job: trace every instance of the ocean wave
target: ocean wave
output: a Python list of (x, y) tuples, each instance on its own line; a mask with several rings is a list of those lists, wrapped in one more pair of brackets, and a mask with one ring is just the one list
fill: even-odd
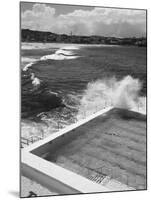
[[(21, 60), (22, 64), (24, 62), (30, 62), (24, 66), (23, 71), (27, 71), (30, 66), (31, 68), (31, 66), (39, 61), (50, 60), (48, 59), (55, 60), (60, 60), (71, 59), (75, 59), (79, 57), (81, 57), (76, 55), (75, 55), (73, 51), (74, 50), (80, 49), (78, 48), (80, 47), (72, 46), (64, 46), (60, 48), (61, 49), (55, 50), (57, 51), (53, 54), (43, 56), (39, 59), (37, 59), (26, 57), (22, 57)], [(23, 49), (32, 49), (32, 44), (28, 45), (23, 46)], [(36, 48), (36, 46), (33, 47)], [(40, 44), (43, 45), (45, 44)]]
[(40, 43), (22, 43), (21, 48), (22, 50), (26, 50), (39, 49), (44, 49), (48, 47), (48, 44)]
[(84, 118), (92, 114), (97, 111), (109, 106), (117, 107), (118, 108), (122, 108), (139, 112), (145, 114), (146, 114), (146, 97), (143, 97), (139, 96), (139, 95), (142, 85), (139, 79), (135, 79), (130, 76), (126, 76), (126, 77), (119, 81), (115, 78), (108, 79), (98, 80), (94, 82), (88, 83), (86, 90), (84, 92), (82, 97), (80, 101), (80, 105), (79, 105), (77, 118), (78, 120), (82, 118)]
[(68, 49), (69, 50), (65, 49), (60, 49), (56, 51), (55, 54), (60, 55), (70, 56), (74, 55), (73, 51), (72, 51)]
[(25, 62), (29, 62), (27, 63), (32, 62), (38, 61), (36, 60), (38, 59), (28, 57), (21, 57), (21, 61), (22, 63)]
[(36, 62), (31, 62), (27, 64), (26, 64), (23, 69), (23, 71), (27, 71), (29, 67), (30, 67)]
[(45, 137), (58, 131), (61, 129), (66, 127), (89, 116), (90, 115), (107, 107), (111, 106), (121, 108), (138, 112), (146, 114), (146, 97), (138, 96), (141, 89), (141, 83), (139, 79), (135, 79), (130, 76), (127, 76), (122, 79), (118, 80), (114, 78), (99, 80), (92, 82), (88, 83), (87, 87), (82, 94), (71, 94), (67, 95), (65, 107), (59, 107), (55, 109), (51, 110), (47, 112), (42, 112), (36, 116), (42, 121), (37, 123), (32, 121), (22, 121), (22, 136), (27, 138), (31, 136), (41, 136)]
[[(74, 59), (75, 59), (79, 57), (79, 56), (74, 55), (73, 51), (71, 51), (71, 49), (73, 50), (78, 49), (78, 47), (72, 46), (65, 46), (57, 50), (54, 54), (42, 56), (40, 59), (29, 58), (27, 57), (22, 57), (22, 60), (21, 58), (22, 63), (25, 62), (30, 62), (24, 66), (22, 70), (25, 72), (36, 63), (40, 61), (49, 60), (49, 59), (56, 60)], [(31, 79), (33, 86), (37, 86), (40, 85), (40, 81), (41, 82), (39, 78), (34, 76), (36, 75), (33, 73), (31, 73)], [(33, 45), (31, 43), (30, 45), (26, 45), (22, 48), (25, 49), (31, 49)], [(34, 43), (34, 48), (36, 48), (36, 47)], [(41, 46), (43, 45), (45, 44), (41, 44)]]
[(71, 59), (75, 59), (79, 57), (81, 57), (76, 55), (70, 50), (73, 49), (71, 50), (75, 49), (79, 49), (75, 47), (64, 47), (62, 48), (61, 48), (54, 53), (55, 54), (46, 55), (40, 58), (40, 60), (46, 60), (50, 59), (55, 60), (60, 60)]
[(80, 47), (84, 45), (78, 44), (73, 44), (75, 45), (71, 44), (55, 43), (24, 43), (24, 41), (21, 45), (21, 49), (24, 50), (40, 49), (50, 49), (48, 48), (53, 49), (65, 49), (72, 50), (76, 50), (80, 48), (82, 48)]
[[(142, 85), (140, 81), (130, 76), (127, 76), (122, 79), (118, 81), (115, 77), (108, 79), (100, 79), (96, 81), (88, 83), (87, 87), (82, 94), (68, 94), (68, 97), (65, 102), (66, 106), (58, 109), (62, 102), (56, 93), (51, 93), (52, 97), (42, 91), (41, 93), (35, 92), (35, 95), (27, 95), (31, 97), (24, 102), (26, 108), (27, 106), (31, 112), (33, 107), (33, 111), (37, 110), (37, 118), (40, 118), (41, 122), (39, 123), (28, 121), (22, 123), (22, 136), (28, 137), (32, 135), (44, 135), (46, 138), (48, 135), (58, 131), (58, 130), (89, 116), (90, 115), (109, 106), (117, 107), (135, 111), (146, 114), (146, 97), (140, 96), (139, 95)], [(62, 45), (58, 50), (53, 54), (43, 56), (39, 59), (31, 60), (27, 58), (22, 57), (22, 62), (29, 62), (23, 69), (23, 71), (27, 71), (34, 64), (40, 61), (49, 60), (49, 59), (56, 60), (75, 59), (81, 57), (74, 53), (83, 45), (79, 46)], [(32, 83), (35, 87), (35, 89), (39, 84), (41, 88), (41, 80), (36, 77), (34, 73), (31, 73), (29, 77), (30, 77)], [(29, 45), (22, 47), (25, 49), (38, 48), (44, 48), (47, 46), (38, 44), (37, 45)], [(52, 104), (56, 105), (51, 107), (51, 103)], [(49, 108), (51, 111), (47, 112)], [(41, 110), (39, 109), (41, 106)]]
[(112, 46), (116, 47), (118, 47), (121, 45), (116, 45), (100, 44), (74, 44), (74, 45), (70, 43), (62, 44), (64, 43), (29, 43), (23, 42), (21, 45), (21, 49), (24, 50), (40, 49), (62, 49), (73, 50), (77, 50), (84, 47), (114, 47)]
[[(30, 74), (30, 78), (32, 82), (33, 86), (35, 86), (40, 85), (40, 81), (41, 82), (39, 78), (35, 77), (35, 75), (36, 74), (32, 73)], [(23, 69), (24, 72), (26, 72), (30, 66), (31, 67), (34, 63), (32, 62), (30, 63), (29, 63), (26, 65), (25, 66)]]
[(67, 50), (76, 50), (80, 49), (81, 45), (76, 46), (78, 45), (68, 45), (70, 46), (65, 46), (60, 49)]
[(54, 54), (50, 54), (52, 55), (48, 55), (41, 57), (40, 61), (41, 60), (50, 60), (48, 59), (55, 60), (61, 60), (74, 59), (78, 58), (80, 56), (72, 56), (62, 55)]
[(33, 73), (31, 73), (31, 77), (32, 83), (34, 86), (40, 85), (40, 78), (39, 80), (36, 76), (35, 78), (35, 74)]

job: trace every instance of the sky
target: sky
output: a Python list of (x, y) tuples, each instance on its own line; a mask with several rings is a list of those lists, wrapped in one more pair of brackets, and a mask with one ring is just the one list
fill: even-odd
[(27, 3), (29, 2), (23, 3), (22, 1), (21, 6), (21, 28), (27, 28), (32, 30), (47, 31), (62, 34), (71, 34), (71, 30), (73, 35), (95, 35), (121, 37), (139, 37), (146, 36), (146, 10), (122, 9), (111, 8), (97, 7), (83, 6), (63, 5), (51, 4)]

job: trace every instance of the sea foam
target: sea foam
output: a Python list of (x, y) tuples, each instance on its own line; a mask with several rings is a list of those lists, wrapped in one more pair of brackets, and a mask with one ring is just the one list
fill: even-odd
[(36, 78), (34, 73), (31, 73), (31, 77), (32, 83), (35, 87), (36, 86), (40, 84), (40, 79), (38, 79), (37, 76)]
[[(65, 117), (63, 121), (64, 113), (60, 112), (54, 115), (53, 111), (46, 113), (40, 113), (39, 116), (42, 121), (41, 123), (31, 122), (22, 122), (22, 136), (27, 137), (27, 138), (34, 135), (38, 135), (39, 136), (43, 135), (46, 137), (51, 134), (58, 131), (58, 126), (63, 128), (82, 119), (87, 117), (92, 114), (105, 108), (111, 106), (136, 111), (141, 113), (146, 114), (146, 97), (140, 96), (139, 95), (142, 85), (139, 79), (135, 79), (131, 76), (127, 76), (122, 79), (118, 81), (115, 77), (108, 79), (103, 79), (88, 83), (87, 87), (83, 93), (84, 94), (76, 94), (68, 95), (69, 99), (74, 102), (78, 106), (68, 106), (69, 111), (71, 109), (78, 110), (73, 114), (72, 110), (66, 115), (75, 115), (70, 123), (71, 116)], [(34, 79), (34, 74), (33, 77)]]
[(35, 62), (31, 62), (27, 64), (26, 64), (24, 68), (23, 67), (23, 71), (27, 71), (29, 67), (31, 67), (34, 63)]

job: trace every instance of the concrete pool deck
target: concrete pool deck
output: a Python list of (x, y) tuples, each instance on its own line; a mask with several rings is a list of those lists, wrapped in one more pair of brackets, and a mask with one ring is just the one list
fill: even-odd
[(146, 116), (141, 114), (121, 109), (118, 109), (110, 107), (101, 111), (86, 119), (54, 134), (49, 137), (30, 146), (22, 150), (22, 167), (21, 172), (28, 177), (32, 177), (48, 188), (56, 189), (56, 192), (62, 194), (102, 192), (125, 190), (146, 189)]

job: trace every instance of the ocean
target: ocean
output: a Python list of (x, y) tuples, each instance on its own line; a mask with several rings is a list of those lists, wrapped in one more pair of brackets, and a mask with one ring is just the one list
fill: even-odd
[(109, 45), (91, 45), (48, 43), (22, 43), (21, 46), (21, 135), (27, 138), (34, 135), (42, 135), (45, 137), (98, 111), (110, 105), (117, 107), (128, 109), (146, 114), (146, 105), (147, 65), (147, 52), (146, 47)]

